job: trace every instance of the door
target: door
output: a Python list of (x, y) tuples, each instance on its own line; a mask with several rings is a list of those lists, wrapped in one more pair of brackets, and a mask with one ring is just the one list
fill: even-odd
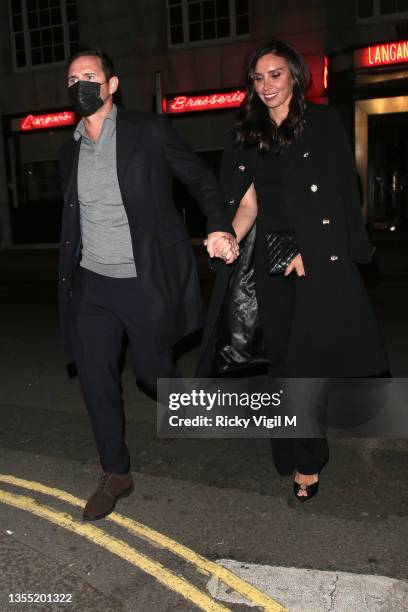
[(60, 238), (60, 230), (63, 202), (63, 198), (58, 165), (58, 149), (70, 136), (72, 128), (53, 131), (34, 132), (27, 134), (14, 134), (8, 137), (8, 152), (10, 161), (11, 177), (11, 217), (12, 237), (14, 244), (58, 243)]
[(369, 218), (371, 226), (376, 230), (403, 231), (408, 229), (408, 113), (396, 113), (381, 115), (370, 115), (368, 120), (369, 156)]

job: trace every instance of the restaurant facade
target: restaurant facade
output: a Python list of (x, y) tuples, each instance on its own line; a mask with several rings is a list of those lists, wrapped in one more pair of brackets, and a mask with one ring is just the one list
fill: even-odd
[[(2, 86), (0, 90), (3, 147), (0, 159), (0, 249), (58, 245), (62, 200), (58, 163), (58, 148), (69, 138), (78, 119), (69, 106), (66, 90), (65, 58), (81, 44), (99, 45), (113, 57), (120, 79), (121, 102), (128, 108), (167, 114), (180, 134), (214, 171), (218, 172), (226, 135), (232, 124), (236, 110), (244, 97), (243, 68), (252, 51), (260, 44), (276, 37), (292, 43), (304, 56), (312, 71), (313, 81), (310, 97), (314, 102), (334, 104), (342, 116), (354, 150), (361, 184), (363, 208), (368, 224), (376, 231), (404, 231), (408, 217), (408, 114), (408, 35), (405, 26), (408, 18), (395, 1), (394, 12), (381, 13), (383, 4), (373, 0), (371, 13), (367, 11), (367, 2), (346, 1), (339, 5), (318, 0), (299, 1), (179, 0), (148, 2), (97, 3), (93, 10), (82, 0), (18, 1), (1, 4), (3, 34), (9, 41), (9, 55), (0, 60)], [(185, 189), (176, 182), (174, 190), (177, 204), (192, 235), (197, 237), (203, 234), (203, 221)], [(64, 35), (63, 49), (54, 34), (60, 26), (50, 23), (57, 6)], [(40, 32), (41, 47), (34, 48), (31, 43), (34, 32)], [(43, 32), (52, 29), (52, 44), (45, 46)]]

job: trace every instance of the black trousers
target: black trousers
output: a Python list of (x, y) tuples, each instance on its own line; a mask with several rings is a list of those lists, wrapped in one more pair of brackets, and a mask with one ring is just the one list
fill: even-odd
[[(296, 277), (270, 276), (266, 274), (263, 259), (260, 263), (258, 254), (258, 266), (256, 272), (256, 291), (259, 307), (260, 319), (265, 343), (265, 347), (269, 362), (269, 374), (273, 379), (287, 377), (287, 366), (286, 359), (290, 338), (293, 308), (294, 300), (296, 296)], [(271, 445), (273, 461), (278, 472), (283, 475), (291, 474), (294, 469), (303, 474), (310, 474), (319, 473), (329, 458), (329, 449), (327, 441), (323, 433), (322, 437), (298, 438), (271, 438)], [(299, 378), (303, 375), (299, 372)]]
[(128, 337), (129, 345), (135, 376), (146, 387), (155, 392), (157, 377), (171, 378), (181, 376), (173, 359), (173, 350), (158, 351), (154, 341), (153, 324), (149, 316), (149, 304), (145, 303), (137, 278), (127, 278), (121, 279), (106, 277), (79, 267), (75, 275), (72, 292), (72, 323), (74, 351), (82, 392), (90, 417), (103, 471), (121, 474), (127, 473), (130, 469), (130, 457), (125, 441), (125, 418), (123, 406), (121, 380), (121, 359), (123, 355), (125, 337)]

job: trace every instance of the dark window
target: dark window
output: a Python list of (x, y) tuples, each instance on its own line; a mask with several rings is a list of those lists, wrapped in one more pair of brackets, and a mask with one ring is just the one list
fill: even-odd
[(25, 44), (24, 33), (20, 33), (16, 34), (14, 39), (15, 45), (16, 51), (25, 50)]
[(183, 35), (183, 27), (181, 26), (173, 26), (175, 27), (171, 27), (171, 32), (170, 30), (171, 36), (171, 44), (179, 44), (184, 42)]
[(27, 16), (28, 25), (28, 29), (31, 30), (38, 27), (39, 23), (38, 14), (35, 12), (29, 12)]
[(65, 58), (65, 53), (64, 46), (62, 45), (55, 45), (54, 47), (55, 61), (63, 61)]
[(78, 30), (76, 0), (10, 0), (11, 23), (13, 34), (13, 41), (15, 64), (17, 68), (65, 61), (69, 55), (77, 50), (79, 37)]
[(171, 23), (175, 25), (182, 24), (183, 22), (182, 14), (182, 10), (181, 6), (170, 7), (170, 13)]
[(205, 20), (214, 19), (215, 17), (215, 0), (210, 0), (205, 2), (204, 2), (202, 7), (203, 11), (203, 19)]
[(45, 27), (50, 25), (50, 14), (48, 10), (41, 10), (43, 11), (39, 11), (39, 23), (40, 27)]
[(382, 17), (389, 18), (389, 16), (397, 15), (408, 12), (408, 0), (357, 0), (357, 18), (362, 20), (367, 19), (381, 19)]
[(374, 7), (373, 4), (373, 0), (359, 0), (358, 5), (358, 17), (361, 18), (368, 18), (373, 16)]
[(26, 64), (26, 56), (25, 51), (17, 51), (16, 54), (16, 63), (17, 67), (24, 67)]
[(40, 47), (41, 45), (41, 34), (40, 30), (38, 30), (30, 32), (30, 39), (31, 47)]
[(33, 49), (31, 53), (31, 61), (32, 65), (38, 65), (42, 63), (42, 56), (41, 49)]
[(230, 13), (229, 2), (229, 0), (217, 0), (216, 5), (217, 12), (217, 16), (218, 18), (225, 17), (229, 17)]
[(22, 8), (21, 7), (21, 0), (12, 0), (11, 5), (11, 10), (13, 15), (19, 13), (21, 13)]
[(396, 4), (396, 0), (381, 0), (380, 3), (380, 12), (382, 15), (389, 14), (396, 12), (397, 9)]
[(247, 15), (240, 15), (242, 16), (237, 16), (236, 25), (236, 31), (237, 35), (245, 34), (249, 32), (249, 16)]
[(53, 62), (53, 48), (50, 46), (43, 47), (43, 62), (45, 63), (49, 63)]
[(202, 39), (201, 30), (201, 23), (190, 23), (189, 32), (190, 41), (198, 41)]
[(47, 28), (42, 30), (42, 45), (45, 46), (50, 46), (52, 43), (52, 32), (51, 28)]
[(12, 21), (13, 27), (13, 31), (15, 32), (22, 31), (23, 29), (23, 24), (22, 15), (14, 15)]
[(170, 39), (171, 44), (178, 44), (245, 35), (249, 33), (249, 0), (168, 0), (168, 11)]
[(204, 21), (203, 24), (203, 38), (206, 39), (211, 39), (216, 37), (216, 34), (215, 21)]
[(63, 43), (63, 28), (61, 27), (54, 27), (53, 30), (53, 39), (54, 45), (57, 45)]

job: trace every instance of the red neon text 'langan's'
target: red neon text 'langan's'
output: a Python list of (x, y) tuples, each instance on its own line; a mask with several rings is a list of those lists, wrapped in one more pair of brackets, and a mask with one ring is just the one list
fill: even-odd
[(193, 96), (180, 95), (167, 100), (166, 108), (168, 113), (178, 113), (200, 111), (239, 107), (245, 97), (246, 93), (240, 90), (237, 90), (233, 92), (219, 93), (215, 93), (207, 95)]
[(408, 62), (408, 41), (397, 41), (395, 42), (383, 43), (355, 50), (354, 55), (355, 62), (355, 67), (372, 67), (397, 64), (399, 63)]
[(408, 40), (403, 42), (400, 42), (378, 45), (374, 47), (368, 47), (368, 60), (370, 65), (386, 64), (402, 62), (408, 61)]
[(64, 112), (41, 115), (28, 115), (20, 121), (20, 130), (27, 130), (47, 128), (56, 127), (60, 127), (74, 124), (76, 121), (75, 113), (71, 111), (62, 111)]

